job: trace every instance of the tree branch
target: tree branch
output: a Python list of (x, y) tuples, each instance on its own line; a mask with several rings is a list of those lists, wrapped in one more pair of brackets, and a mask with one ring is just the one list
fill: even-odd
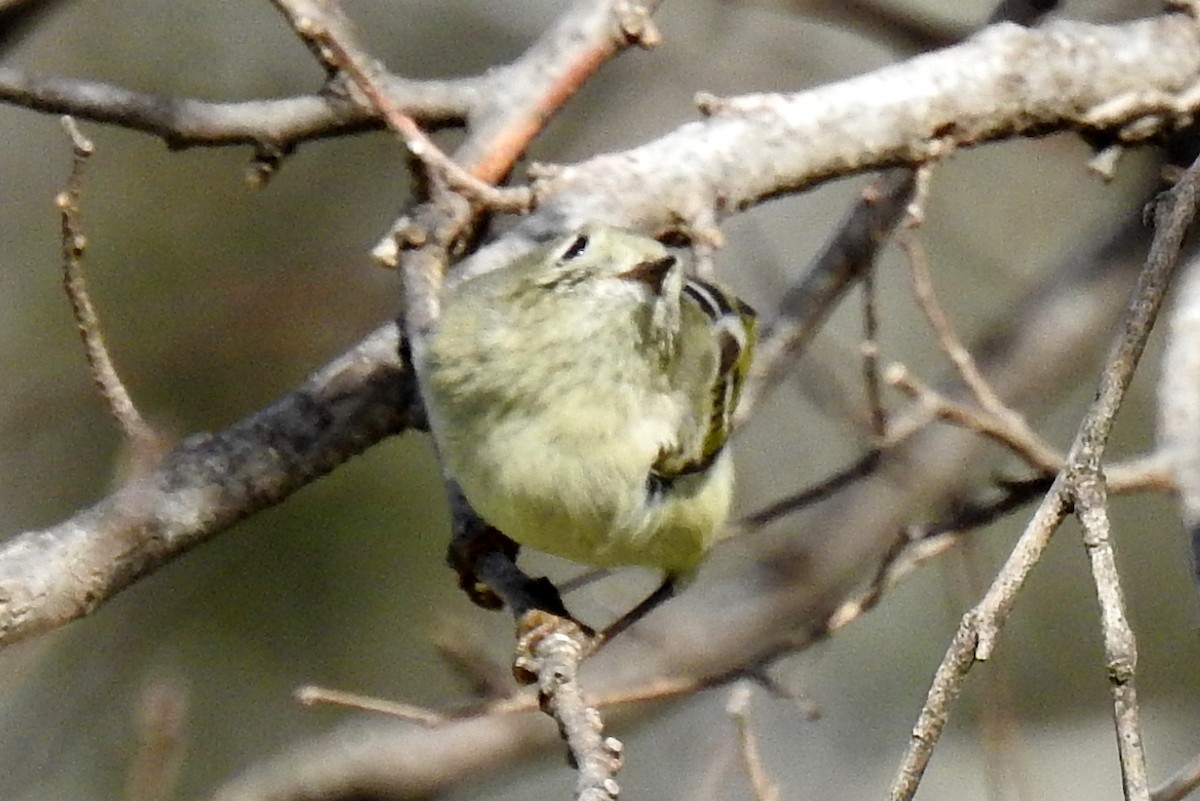
[(395, 325), (380, 329), (277, 402), (216, 435), (194, 434), (165, 456), (153, 470), (139, 474), (101, 502), (50, 528), (26, 532), (0, 543), (0, 644), (7, 644), (60, 625), (88, 613), (133, 582), (259, 509), (272, 505), (388, 435), (419, 424), (422, 418), (408, 368), (400, 361)]
[(708, 119), (690, 123), (646, 145), (552, 170), (535, 183), (540, 207), (520, 226), (532, 236), (551, 224), (560, 230), (595, 218), (659, 234), (714, 208), (721, 218), (782, 194), (802, 190), (828, 179), (899, 164), (921, 164), (944, 153), (947, 147), (966, 147), (1001, 138), (1074, 131), (1132, 142), (1167, 133), (1189, 122), (1200, 105), (1200, 27), (1190, 15), (1176, 13), (1111, 27), (1060, 21), (1035, 30), (1009, 24), (993, 26), (963, 43), (864, 75), (796, 94), (751, 95), (723, 100), (700, 99)]
[(579, 770), (574, 797), (577, 801), (615, 801), (620, 792), (615, 777), (622, 764), (622, 743), (602, 734), (603, 723), (598, 710), (586, 702), (579, 676), (580, 665), (591, 644), (591, 637), (573, 622), (562, 618), (534, 613), (525, 622), (529, 627), (522, 632), (518, 649), (518, 661), (515, 669), (536, 678), (540, 706), (557, 724), (562, 738), (568, 746), (571, 764)]
[(57, 195), (55, 201), (61, 216), (64, 285), (83, 344), (94, 384), (131, 447), (136, 462), (143, 467), (159, 455), (164, 446), (164, 439), (142, 416), (116, 370), (104, 340), (98, 316), (88, 290), (83, 267), (83, 255), (88, 244), (79, 219), (85, 163), (94, 151), (94, 144), (83, 135), (72, 118), (64, 116), (63, 125), (72, 141), (73, 159), (66, 189)]
[[(517, 212), (527, 211), (532, 199), (527, 189), (500, 189), (472, 174), (447, 156), (424, 132), (413, 117), (406, 113), (383, 88), (383, 81), (391, 76), (363, 50), (340, 6), (332, 2), (315, 3), (310, 0), (274, 0), (293, 27), (325, 65), (331, 75), (340, 75), (346, 79), (358, 104), (370, 110), (401, 138), (408, 150), (434, 178), (468, 199), (489, 209)], [(518, 201), (507, 199), (519, 195)]]
[[(258, 150), (288, 152), (301, 142), (381, 128), (383, 124), (347, 98), (326, 94), (235, 102), (212, 102), (140, 92), (108, 84), (43, 75), (11, 67), (0, 67), (0, 101), (44, 113), (69, 114), (75, 118), (113, 125), (158, 136), (172, 149), (205, 146), (253, 145)], [(447, 81), (415, 81), (393, 78), (386, 82), (387, 91), (394, 101), (427, 126), (438, 127), (462, 124), (490, 78), (470, 78)]]
[(1132, 632), (1128, 627), (1107, 534), (1107, 519), (1101, 462), (1113, 422), (1140, 357), (1175, 268), (1184, 236), (1196, 212), (1200, 164), (1198, 160), (1160, 206), (1158, 229), (1144, 269), (1131, 298), (1126, 318), (1114, 341), (1101, 376), (1096, 397), (1079, 428), (1063, 468), (985, 596), (964, 618), (934, 678), (927, 700), (913, 729), (912, 740), (891, 789), (891, 801), (908, 801), (914, 795), (967, 673), (977, 660), (988, 660), (1020, 590), (1065, 516), (1075, 507), (1085, 528), (1085, 542), (1093, 565), (1101, 607), (1107, 664), (1113, 688), (1119, 750), (1127, 799), (1149, 799), (1133, 681), (1136, 653)]

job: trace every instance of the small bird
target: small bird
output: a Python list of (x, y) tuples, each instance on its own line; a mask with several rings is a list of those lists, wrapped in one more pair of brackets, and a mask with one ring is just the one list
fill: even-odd
[(429, 421), (442, 458), (473, 508), (488, 522), (521, 545), (596, 567), (641, 566), (663, 570), (666, 578), (650, 608), (693, 574), (724, 527), (731, 504), (734, 471), (726, 442), (755, 339), (755, 315), (747, 305), (711, 283), (684, 276), (681, 263), (657, 240), (595, 223), (449, 290), (438, 325), (428, 341), (425, 388)]

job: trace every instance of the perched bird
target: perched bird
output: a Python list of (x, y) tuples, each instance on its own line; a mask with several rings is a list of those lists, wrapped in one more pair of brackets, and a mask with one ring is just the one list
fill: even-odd
[(519, 544), (599, 568), (633, 565), (662, 569), (667, 578), (655, 596), (669, 597), (677, 581), (694, 573), (725, 524), (731, 504), (734, 471), (726, 443), (755, 337), (755, 317), (749, 306), (712, 284), (685, 276), (678, 260), (658, 241), (612, 227), (591, 224), (504, 267), (463, 282), (447, 293), (438, 325), (428, 341), (425, 384), (428, 418), (443, 461), (478, 514)]

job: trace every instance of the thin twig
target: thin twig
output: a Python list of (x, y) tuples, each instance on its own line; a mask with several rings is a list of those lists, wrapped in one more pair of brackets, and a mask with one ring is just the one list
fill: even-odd
[(936, 671), (926, 702), (914, 727), (910, 744), (889, 794), (890, 801), (909, 801), (915, 793), (940, 735), (948, 720), (951, 707), (961, 692), (963, 680), (976, 659), (986, 658), (987, 653), (978, 653), (984, 644), (981, 630), (987, 613), (994, 621), (998, 613), (992, 610), (1000, 603), (1000, 614), (1006, 614), (1021, 586), (1068, 510), (1061, 489), (1061, 478), (1046, 496), (982, 602), (964, 616), (942, 662)]
[(428, 727), (433, 727), (445, 723), (448, 719), (445, 715), (428, 709), (411, 705), (314, 685), (306, 685), (297, 689), (293, 694), (296, 701), (305, 706), (328, 704), (365, 711), (380, 713)]
[(380, 66), (366, 66), (373, 63), (350, 37), (348, 26), (334, 23), (327, 19), (335, 12), (341, 13), (335, 3), (294, 3), (289, 0), (279, 0), (278, 4), (288, 16), (297, 33), (321, 52), (326, 63), (338, 69), (364, 97), (366, 102), (402, 140), (411, 154), (419, 160), (432, 174), (485, 208), (514, 212), (528, 211), (532, 202), (532, 192), (526, 188), (506, 190), (498, 188), (481, 180), (450, 158), (429, 138), (412, 117), (405, 113), (381, 84), (380, 78), (373, 73), (382, 73)]
[(756, 738), (751, 726), (749, 704), (751, 696), (750, 687), (745, 684), (738, 684), (731, 692), (726, 705), (726, 712), (734, 722), (738, 737), (742, 762), (746, 770), (757, 801), (778, 801), (780, 794), (778, 786), (769, 776), (763, 763)]
[(989, 525), (1016, 509), (1026, 505), (1049, 489), (1054, 479), (1050, 476), (1040, 476), (1020, 481), (1007, 481), (1000, 483), (1002, 494), (993, 501), (961, 503), (946, 518), (910, 528), (908, 536), (913, 542), (948, 533), (961, 533)]
[[(1040, 438), (1028, 439), (986, 414), (954, 402), (914, 378), (898, 364), (889, 369), (888, 381), (911, 396), (927, 414), (907, 414), (899, 426), (895, 426), (879, 447), (869, 449), (851, 465), (808, 487), (730, 523), (733, 535), (755, 530), (826, 499), (874, 473), (883, 464), (885, 456), (921, 430), (928, 421), (938, 419), (978, 432), (1013, 452), (1043, 475), (1027, 481), (1004, 483), (1021, 491), (998, 501), (996, 506), (966, 507), (947, 521), (936, 525), (942, 532), (989, 523), (1032, 499), (1023, 493), (1029, 487), (1043, 493), (1050, 486), (1050, 478), (1062, 468), (1063, 458)], [(1157, 453), (1112, 464), (1106, 468), (1108, 491), (1113, 494), (1147, 491), (1171, 492), (1176, 485), (1162, 455)], [(977, 523), (970, 519), (977, 511), (985, 518)]]
[(882, 401), (879, 361), (878, 320), (874, 275), (873, 270), (866, 270), (862, 276), (862, 291), (863, 341), (861, 345), (863, 377), (870, 416), (870, 429), (877, 441), (882, 440), (887, 432), (887, 413)]
[(1003, 404), (979, 371), (973, 359), (938, 301), (932, 282), (927, 251), (914, 233), (906, 230), (896, 240), (908, 259), (913, 292), (919, 307), (934, 333), (939, 346), (952, 363), (961, 379), (983, 407), (994, 413), (1005, 409)]
[(433, 644), (438, 654), (456, 674), (469, 683), (471, 695), (486, 700), (502, 699), (510, 695), (514, 686), (510, 668), (491, 656), (484, 646), (481, 633), (469, 629), (461, 619), (455, 618), (438, 626), (433, 637)]
[(882, 461), (883, 450), (879, 448), (872, 448), (852, 464), (814, 485), (797, 492), (758, 511), (747, 515), (732, 524), (736, 530), (752, 530), (761, 527), (830, 496), (859, 480), (873, 473)]
[(1005, 404), (983, 376), (937, 299), (932, 283), (927, 252), (913, 232), (907, 231), (897, 240), (909, 259), (914, 295), (923, 313), (934, 332), (939, 345), (954, 366), (959, 376), (981, 408), (1000, 425), (1008, 438), (1017, 443), (1022, 443), (1026, 455), (1039, 467), (1046, 468), (1051, 462), (1050, 456), (1054, 453), (1029, 426), (1023, 416)]
[(727, 797), (723, 791), (724, 785), (733, 767), (736, 748), (732, 738), (723, 737), (715, 739), (700, 760), (698, 768), (683, 777), (682, 791), (677, 794), (677, 798), (689, 801), (718, 801)]
[(866, 589), (854, 596), (843, 601), (825, 620), (819, 629), (821, 636), (828, 636), (843, 628), (877, 606), (885, 594), (900, 581), (929, 561), (958, 546), (961, 534), (958, 530), (918, 539), (918, 532), (905, 532), (905, 536), (897, 541), (897, 546), (884, 556), (874, 578)]
[(663, 0), (586, 0), (573, 4), (511, 67), (514, 76), (502, 75), (493, 86), (507, 90), (506, 96), (498, 92), (486, 98), (484, 110), (471, 116), (470, 134), (455, 154), (456, 161), (470, 166), (471, 172), (488, 182), (496, 182), (509, 173), (533, 140), (557, 113), (601, 67), (619, 53), (632, 46), (646, 49), (655, 47), (662, 39), (651, 17)]
[(913, 188), (906, 206), (902, 227), (908, 230), (924, 225), (926, 217), (926, 204), (931, 191), (933, 170), (933, 160), (943, 158), (948, 155), (953, 148), (953, 140), (943, 140), (945, 144), (945, 151), (939, 148), (931, 151), (928, 161), (920, 164), (913, 170)]
[(1159, 451), (1143, 456), (1130, 458), (1126, 460), (1109, 464), (1105, 469), (1106, 484), (1110, 494), (1120, 494), (1136, 491), (1176, 492), (1177, 486), (1168, 463), (1168, 459)]
[(590, 648), (590, 638), (572, 621), (532, 612), (523, 619), (516, 670), (535, 676), (542, 710), (556, 721), (578, 774), (575, 793), (575, 801), (615, 801), (620, 791), (615, 776), (622, 766), (622, 745), (617, 739), (602, 735), (603, 722), (597, 709), (586, 702), (578, 678), (578, 667)]
[[(630, 45), (651, 47), (659, 37), (649, 17), (662, 0), (592, 0), (575, 4), (557, 19), (518, 60), (487, 75), (488, 90), (481, 92), (482, 99), (470, 116), (466, 139), (453, 155), (453, 160), (486, 183), (497, 183), (510, 173), (533, 140), (563, 106), (606, 63)], [(371, 252), (383, 266), (398, 267), (403, 248), (414, 245), (407, 234), (414, 229), (412, 215), (405, 213), (395, 221), (386, 235)], [(557, 220), (559, 229), (570, 223)]]
[(319, 28), (309, 28), (311, 34), (322, 39), (339, 60), (345, 73), (383, 117), (387, 125), (401, 137), (409, 151), (453, 190), (460, 192), (479, 205), (491, 210), (513, 213), (528, 212), (534, 203), (534, 194), (528, 187), (498, 188), (478, 178), (446, 155), (392, 99), (381, 87), (379, 83), (340, 41)]
[[(1157, 229), (1149, 256), (1131, 298), (1123, 327), (1115, 339), (1101, 375), (1097, 395), (1080, 426), (1065, 465), (983, 599), (966, 614), (936, 674), (890, 794), (891, 801), (908, 801), (915, 793), (968, 671), (976, 660), (986, 660), (1022, 586), (1063, 519), (1075, 503), (1087, 510), (1088, 553), (1107, 551), (1101, 459), (1116, 414), (1145, 345), (1178, 258), (1182, 240), (1195, 214), (1200, 166), (1199, 160), (1158, 206)], [(1104, 568), (1095, 570), (1102, 611), (1109, 673), (1113, 682), (1114, 708), (1126, 799), (1149, 798), (1133, 682), (1133, 671), (1136, 658), (1131, 633), (1125, 623), (1119, 586), (1108, 570), (1111, 553), (1091, 557)]]
[(89, 296), (83, 269), (83, 257), (87, 244), (79, 218), (83, 179), (86, 162), (94, 151), (94, 144), (83, 135), (71, 117), (63, 117), (62, 122), (73, 144), (73, 159), (66, 189), (56, 196), (55, 203), (61, 214), (63, 282), (84, 347), (93, 381), (108, 409), (139, 457), (150, 458), (159, 451), (160, 436), (142, 417), (116, 370), (105, 344), (98, 316)]
[[(457, 721), (492, 715), (513, 715), (537, 711), (542, 707), (538, 697), (525, 691), (441, 710), (435, 710), (403, 702), (307, 684), (297, 689), (293, 695), (299, 703), (306, 705), (327, 704), (382, 714), (433, 728)], [(698, 692), (723, 686), (748, 677), (747, 670), (740, 669), (709, 677), (660, 677), (646, 683), (589, 697), (590, 705), (598, 709), (664, 701), (693, 695)], [(749, 678), (773, 689), (781, 689), (756, 675)], [(799, 702), (794, 694), (780, 694)], [(810, 709), (804, 708), (805, 715), (812, 715)]]
[(188, 688), (182, 680), (171, 678), (162, 678), (153, 681), (143, 688), (139, 698), (136, 722), (138, 745), (127, 777), (125, 801), (166, 801), (174, 797), (185, 748), (184, 738), (189, 696)]
[[(1028, 786), (1029, 778), (1019, 741), (1020, 731), (1017, 699), (1013, 697), (1011, 677), (1013, 660), (997, 659), (979, 680), (982, 684), (980, 700), (976, 707), (976, 727), (985, 764), (984, 773), (990, 801), (1021, 801), (1035, 797)], [(962, 547), (955, 549), (947, 561), (954, 572), (953, 601), (955, 608), (965, 609), (986, 590), (985, 562), (979, 538), (962, 538)]]
[(1029, 502), (1037, 495), (1046, 491), (1050, 483), (1049, 478), (1037, 478), (1028, 481), (1008, 483), (1001, 497), (991, 501), (962, 504), (945, 519), (905, 528), (881, 561), (872, 580), (865, 590), (841, 603), (825, 621), (822, 634), (828, 635), (844, 627), (875, 607), (890, 590), (910, 574), (929, 561), (957, 547), (964, 534), (992, 523)]
[(1169, 779), (1151, 791), (1151, 801), (1181, 801), (1200, 786), (1200, 753), (1181, 766)]
[(1071, 475), (1076, 514), (1083, 527), (1083, 541), (1090, 563), (1100, 606), (1106, 665), (1113, 699), (1118, 751), (1127, 801), (1149, 801), (1150, 795), (1148, 774), (1141, 732), (1140, 715), (1135, 680), (1137, 657), (1136, 639), (1128, 618), (1126, 604), (1116, 564), (1107, 505), (1108, 497), (1098, 452), (1094, 462), (1082, 464)]
[[(811, 638), (825, 638), (848, 625), (875, 607), (890, 590), (918, 568), (958, 546), (964, 533), (988, 525), (1045, 492), (1050, 484), (1048, 476), (1025, 481), (1004, 483), (1004, 494), (992, 501), (961, 504), (948, 518), (921, 525), (913, 525), (902, 529), (880, 561), (873, 578), (864, 590), (846, 599), (818, 625), (810, 631)], [(805, 648), (811, 640), (802, 639), (794, 641), (764, 657), (762, 661), (772, 661), (785, 653)]]
[[(592, 705), (599, 709), (653, 702), (659, 702), (693, 695), (697, 692), (722, 686), (744, 677), (744, 672), (740, 669), (723, 674), (700, 677), (658, 677), (645, 683), (609, 692), (597, 694), (589, 698)], [(446, 717), (465, 718), (494, 713), (507, 714), (527, 712), (538, 708), (536, 700), (525, 694), (517, 694), (507, 698), (484, 703), (463, 706), (446, 713)]]
[[(1062, 465), (1062, 456), (1030, 429), (1018, 415), (1015, 422), (1013, 413), (998, 416), (989, 410), (972, 408), (954, 401), (916, 379), (903, 365), (893, 364), (887, 370), (885, 379), (890, 385), (899, 389), (930, 410), (936, 418), (982, 434), (1008, 449), (1039, 472), (1055, 473)], [(1002, 402), (997, 398), (994, 402), (1004, 409)]]
[(740, 400), (737, 414), (739, 421), (747, 420), (758, 399), (781, 381), (802, 354), (844, 294), (873, 269), (879, 249), (902, 217), (913, 186), (913, 169), (893, 169), (871, 182), (863, 191), (858, 202), (849, 210), (828, 242), (801, 282), (787, 291), (781, 301), (775, 319), (766, 326), (768, 333), (756, 349), (754, 364)]
[[(1047, 475), (1057, 474), (1063, 467), (1064, 457), (1031, 429), (1016, 412), (997, 417), (984, 410), (971, 408), (948, 398), (912, 376), (901, 364), (889, 366), (886, 376), (887, 382), (911, 397), (934, 418), (980, 433), (1009, 450), (1037, 471)], [(1144, 457), (1114, 463), (1106, 468), (1106, 482), (1110, 493), (1126, 493), (1145, 490), (1168, 491), (1175, 489), (1175, 483), (1166, 460), (1162, 454), (1156, 453)], [(892, 448), (899, 432), (892, 431), (886, 444)]]

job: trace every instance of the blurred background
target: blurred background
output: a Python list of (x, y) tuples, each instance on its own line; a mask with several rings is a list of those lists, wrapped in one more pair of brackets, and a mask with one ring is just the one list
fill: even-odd
[[(290, 693), (308, 682), (432, 706), (466, 700), (469, 687), (438, 658), (434, 637), (465, 629), (501, 664), (512, 650), (511, 619), (470, 606), (443, 561), (448, 521), (432, 453), (422, 434), (392, 439), (128, 589), (90, 618), (0, 653), (0, 799), (125, 798), (147, 703), (177, 709), (186, 746), (175, 798), (206, 798), (237, 773), (303, 739), (354, 719), (359, 713), (297, 705)], [(177, 435), (222, 428), (267, 403), (397, 312), (398, 277), (373, 265), (367, 253), (406, 203), (410, 184), (400, 147), (384, 132), (305, 144), (263, 190), (248, 185), (249, 148), (169, 150), (151, 136), (84, 123), (98, 150), (89, 165), (83, 207), (89, 281), (116, 364), (145, 416)], [(100, 498), (120, 479), (123, 444), (92, 388), (60, 279), (59, 220), (52, 203), (70, 167), (70, 146), (55, 116), (0, 106), (0, 537), (58, 522)], [(833, 639), (779, 663), (774, 674), (822, 715), (759, 693), (751, 704), (766, 767), (788, 798), (860, 799), (885, 793), (938, 663), (966, 605), (976, 599), (1029, 516), (1020, 512), (920, 572)], [(1034, 575), (992, 663), (978, 669), (932, 765), (920, 798), (1120, 798), (1095, 599), (1075, 525), (1069, 522)], [(602, 69), (537, 141), (528, 160), (567, 162), (639, 144), (696, 117), (693, 95), (798, 90), (876, 69), (913, 53), (914, 42), (804, 1), (666, 2), (656, 18), (665, 40), (654, 52), (630, 51)], [(1134, 218), (1158, 179), (1156, 153), (1128, 153), (1110, 184), (1085, 170), (1090, 150), (1072, 136), (959, 151), (936, 171), (923, 230), (940, 298), (967, 341), (1005, 322), (1017, 298)], [(229, 101), (312, 92), (323, 77), (315, 62), (268, 3), (65, 0), (3, 53), (4, 65), (171, 95)], [(1200, 748), (1200, 645), (1187, 548), (1169, 497), (1138, 496), (1114, 502), (1116, 542), (1141, 648), (1140, 684), (1152, 776), (1159, 779)], [(747, 512), (827, 476), (862, 453), (863, 434), (839, 416), (823, 375), (857, 375), (858, 303), (851, 299), (824, 330), (797, 381), (780, 389), (738, 442), (740, 508)], [(347, 0), (345, 7), (391, 70), (411, 78), (472, 75), (517, 57), (567, 4), (548, 0), (406, 2)], [(729, 690), (716, 688), (615, 728), (628, 750), (622, 785), (627, 798), (751, 797), (732, 751), (733, 726), (723, 711)], [(801, 274), (867, 180), (853, 178), (730, 219), (718, 265), (724, 280), (764, 313)], [(911, 300), (904, 261), (893, 247), (883, 257), (878, 279), (884, 362), (899, 360), (930, 381), (947, 369)], [(1091, 394), (1108, 331), (1097, 333), (1093, 355), (1054, 380), (1059, 390), (1023, 408), (1050, 441), (1064, 448)], [(453, 799), (566, 798), (575, 780), (556, 747), (544, 758), (451, 791)], [(934, 38), (967, 35), (991, 13), (991, 1), (879, 2)], [(1113, 453), (1130, 456), (1152, 448), (1158, 336), (1119, 420)], [(613, 616), (646, 588), (648, 576), (620, 574), (568, 601)], [(1007, 791), (991, 785), (981, 709), (998, 710), (1010, 741)], [(1106, 21), (1157, 12), (1157, 4), (1079, 1), (1066, 3), (1058, 16)], [(568, 577), (574, 568), (532, 555), (529, 567)], [(992, 462), (961, 466), (985, 476)]]

